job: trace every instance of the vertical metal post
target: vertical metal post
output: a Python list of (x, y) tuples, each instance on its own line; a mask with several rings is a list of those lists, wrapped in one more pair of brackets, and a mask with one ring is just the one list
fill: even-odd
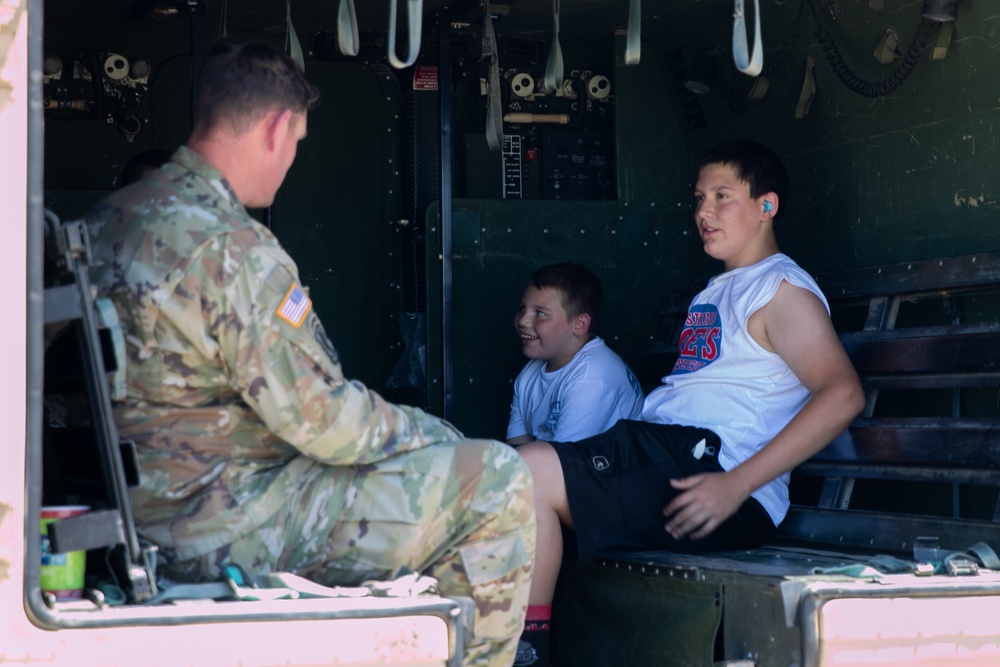
[[(27, 504), (22, 535), (37, 535), (42, 501), (42, 454), (44, 350), (40, 335), (44, 328), (44, 198), (44, 161), (43, 78), (42, 74), (44, 25), (43, 20), (44, 1), (27, 2), (27, 91), (17, 91), (17, 70), (14, 74), (15, 95), (13, 105), (19, 104), (17, 95), (27, 92), (26, 203), (27, 276), (25, 369), (26, 373), (26, 420), (25, 424), (26, 446), (26, 480), (25, 497)], [(38, 582), (41, 559), (39, 539), (25, 539), (26, 582)], [(11, 27), (17, 32), (16, 20)], [(15, 45), (9, 53), (14, 54)], [(14, 163), (17, 159), (8, 157)]]
[(451, 12), (447, 6), (439, 12), (439, 54), (438, 71), (440, 126), (440, 201), (442, 262), (441, 268), (442, 286), (442, 416), (447, 420), (452, 420), (454, 383), (453, 370), (453, 342), (452, 203), (452, 141), (451, 122), (452, 108), (450, 74), (450, 46)]
[(192, 128), (195, 121), (194, 115), (195, 103), (198, 97), (200, 78), (202, 69), (204, 50), (204, 13), (202, 0), (188, 0), (190, 15), (191, 64), (192, 69), (191, 78), (191, 100)]

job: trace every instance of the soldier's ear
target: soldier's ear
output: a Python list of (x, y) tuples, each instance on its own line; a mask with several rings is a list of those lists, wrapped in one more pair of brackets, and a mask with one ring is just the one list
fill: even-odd
[(287, 137), (291, 131), (290, 123), (293, 115), (290, 109), (269, 111), (261, 121), (267, 146), (269, 150), (276, 150)]

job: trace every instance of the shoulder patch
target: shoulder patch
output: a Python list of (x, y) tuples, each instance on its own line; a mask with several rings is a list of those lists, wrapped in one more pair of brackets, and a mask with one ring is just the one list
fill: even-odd
[(293, 284), (282, 301), (275, 312), (277, 316), (283, 319), (294, 327), (299, 328), (311, 309), (311, 301), (305, 293), (297, 284)]

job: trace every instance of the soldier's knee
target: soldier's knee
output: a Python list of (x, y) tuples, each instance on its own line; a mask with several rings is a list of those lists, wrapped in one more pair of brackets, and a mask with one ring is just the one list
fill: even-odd
[[(473, 440), (463, 444), (470, 448), (467, 452), (475, 452), (475, 466), (480, 477), (474, 504), (479, 511), (495, 516), (510, 517), (511, 523), (523, 521), (533, 524), (534, 510), (532, 474), (527, 465), (514, 449), (505, 444), (488, 440)], [(466, 465), (471, 465), (471, 461), (466, 460)]]

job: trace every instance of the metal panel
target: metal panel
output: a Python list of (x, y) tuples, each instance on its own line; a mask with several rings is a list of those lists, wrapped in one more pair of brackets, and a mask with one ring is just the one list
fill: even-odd
[[(273, 206), (272, 229), (298, 265), (303, 283), (309, 287), (314, 306), (340, 356), (347, 377), (358, 379), (379, 390), (386, 384), (398, 349), (399, 281), (397, 264), (400, 253), (392, 251), (397, 235), (398, 178), (394, 172), (397, 130), (393, 132), (399, 105), (398, 86), (388, 70), (359, 63), (308, 62), (307, 69), (310, 80), (324, 91), (323, 102), (309, 114), (308, 137), (300, 143), (297, 156)], [(339, 99), (335, 91), (350, 92)]]
[(661, 667), (665, 665), (683, 665), (687, 667), (711, 667), (716, 634), (722, 614), (722, 588), (719, 583), (663, 576), (646, 576), (637, 569), (591, 566), (569, 572), (562, 583), (562, 593), (557, 601), (557, 663), (565, 665), (627, 665), (641, 667)]

